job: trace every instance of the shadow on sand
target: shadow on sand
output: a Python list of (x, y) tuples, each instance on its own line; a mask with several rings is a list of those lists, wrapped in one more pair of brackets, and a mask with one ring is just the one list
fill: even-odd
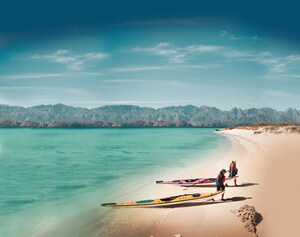
[[(238, 186), (232, 185), (226, 185), (226, 187), (247, 187), (257, 185), (259, 185), (259, 183), (244, 183), (240, 184), (236, 185)], [(200, 185), (190, 186), (180, 185), (184, 188), (204, 188), (208, 187), (206, 188), (216, 187), (216, 185)]]
[(259, 183), (241, 183), (243, 184), (238, 184), (237, 186), (231, 185), (226, 186), (228, 187), (247, 187), (257, 185), (259, 185)]
[(202, 201), (191, 203), (185, 203), (177, 204), (166, 206), (156, 206), (150, 207), (152, 206), (145, 207), (145, 206), (142, 208), (178, 208), (187, 207), (200, 206), (211, 205), (220, 204), (224, 204), (232, 202), (244, 201), (248, 199), (252, 199), (252, 197), (234, 197), (232, 198), (228, 198), (224, 200), (226, 201), (217, 200), (213, 201), (209, 201), (201, 202)]

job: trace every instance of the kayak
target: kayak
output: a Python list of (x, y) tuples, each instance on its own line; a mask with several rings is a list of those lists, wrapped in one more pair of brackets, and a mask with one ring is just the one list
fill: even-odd
[(123, 207), (128, 206), (134, 207), (147, 206), (162, 206), (178, 204), (185, 203), (197, 202), (206, 200), (211, 199), (212, 199), (217, 196), (223, 193), (225, 191), (215, 191), (217, 192), (209, 193), (202, 193), (187, 194), (175, 196), (165, 197), (167, 198), (156, 199), (152, 200), (152, 199), (133, 202), (123, 203), (104, 203), (100, 205), (103, 206), (107, 206), (114, 207), (119, 206)]
[[(166, 181), (156, 181), (157, 184), (174, 184), (186, 186), (190, 186), (205, 185), (215, 185), (216, 183), (216, 178), (197, 178), (195, 179), (184, 179), (180, 180)], [(233, 177), (226, 177), (224, 182), (236, 179), (239, 176), (235, 176)]]

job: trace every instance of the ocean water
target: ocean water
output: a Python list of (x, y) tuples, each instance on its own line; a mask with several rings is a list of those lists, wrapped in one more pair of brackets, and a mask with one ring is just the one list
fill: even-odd
[(226, 142), (224, 137), (214, 133), (214, 129), (206, 128), (112, 128), (90, 129), (58, 129), (0, 128), (0, 236), (10, 237), (37, 236), (92, 236), (104, 224), (108, 210), (98, 205), (104, 202), (125, 201), (131, 200), (118, 200), (122, 194), (124, 199), (134, 192), (129, 187), (135, 186), (137, 191), (143, 184), (143, 180), (152, 181), (151, 177), (155, 177), (175, 169), (182, 169), (190, 163), (208, 158), (207, 154)]

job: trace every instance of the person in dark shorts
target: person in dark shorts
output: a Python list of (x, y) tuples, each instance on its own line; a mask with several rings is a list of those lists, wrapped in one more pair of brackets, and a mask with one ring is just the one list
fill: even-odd
[[(229, 172), (228, 170), (229, 174), (229, 177), (233, 177), (237, 175), (238, 171), (237, 167), (236, 166), (236, 161), (232, 161), (229, 167)], [(235, 186), (237, 186), (236, 179), (234, 179)]]
[[(225, 180), (225, 176), (226, 170), (224, 169), (222, 169), (219, 173), (217, 177), (216, 183), (217, 187), (217, 191), (223, 191), (225, 190), (225, 186), (224, 184)], [(224, 193), (222, 193), (221, 201), (222, 199), (222, 201), (226, 200), (224, 198)]]

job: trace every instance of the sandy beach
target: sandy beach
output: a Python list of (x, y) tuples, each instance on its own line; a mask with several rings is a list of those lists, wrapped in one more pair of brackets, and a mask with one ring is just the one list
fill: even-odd
[[(157, 230), (153, 236), (171, 236), (179, 232), (183, 236), (253, 236), (253, 234), (248, 232), (244, 229), (244, 225), (230, 210), (237, 209), (244, 204), (253, 205), (262, 216), (263, 220), (257, 225), (257, 236), (294, 236), (297, 232), (297, 215), (300, 205), (298, 202), (299, 191), (296, 184), (297, 176), (297, 171), (300, 166), (300, 135), (287, 132), (279, 133), (262, 132), (261, 134), (254, 134), (254, 130), (237, 129), (220, 131), (220, 133), (230, 138), (235, 144), (233, 148), (224, 158), (217, 162), (198, 169), (198, 173), (208, 175), (211, 170), (219, 170), (224, 167), (227, 168), (231, 160), (237, 160), (239, 170), (238, 187), (226, 187), (225, 198), (229, 199), (225, 203), (211, 204), (205, 204), (188, 208), (174, 208)], [(208, 191), (208, 188), (189, 188), (189, 191)]]
[[(287, 131), (285, 129), (271, 132), (264, 129), (260, 132), (250, 129), (232, 129), (219, 131), (223, 135), (228, 137), (232, 143), (232, 148), (208, 162), (197, 164), (179, 174), (185, 178), (216, 176), (219, 170), (223, 168), (227, 169), (232, 160), (237, 160), (237, 166), (239, 170), (238, 186), (234, 188), (233, 181), (226, 189), (225, 195), (226, 201), (204, 202), (194, 205), (179, 205), (175, 207), (124, 209), (117, 210), (124, 218), (118, 218), (115, 224), (119, 229), (119, 236), (147, 236), (164, 237), (180, 234), (185, 237), (206, 236), (255, 236), (255, 234), (247, 231), (244, 227), (244, 223), (231, 211), (237, 209), (246, 204), (254, 206), (257, 212), (261, 214), (263, 219), (257, 226), (257, 236), (294, 236), (297, 231), (297, 214), (299, 210), (298, 198), (299, 192), (297, 186), (297, 171), (300, 166), (300, 134)], [(150, 185), (147, 194), (153, 197), (163, 197), (175, 194), (194, 193), (204, 193), (214, 191), (216, 187), (190, 187), (185, 190), (181, 187), (170, 185), (159, 185), (154, 189)], [(174, 176), (168, 178), (179, 178)]]

